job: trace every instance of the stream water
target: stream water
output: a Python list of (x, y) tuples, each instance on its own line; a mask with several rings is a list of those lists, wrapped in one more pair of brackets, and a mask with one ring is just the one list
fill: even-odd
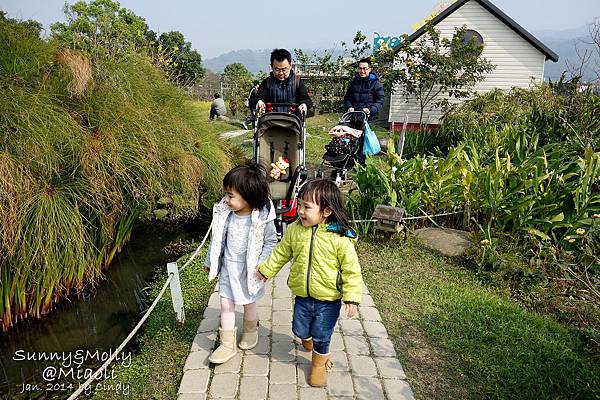
[[(84, 382), (92, 366), (100, 366), (108, 355), (115, 350), (136, 324), (147, 307), (144, 291), (157, 270), (166, 276), (166, 261), (174, 260), (175, 256), (166, 254), (163, 248), (174, 240), (191, 240), (192, 234), (188, 231), (163, 225), (145, 225), (134, 229), (131, 240), (106, 273), (106, 278), (95, 290), (84, 293), (80, 298), (62, 301), (60, 305), (44, 319), (27, 321), (19, 324), (7, 333), (0, 333), (0, 399), (31, 399), (66, 398), (77, 389), (76, 382)], [(119, 360), (126, 366), (128, 351)], [(67, 382), (73, 382), (72, 389)]]

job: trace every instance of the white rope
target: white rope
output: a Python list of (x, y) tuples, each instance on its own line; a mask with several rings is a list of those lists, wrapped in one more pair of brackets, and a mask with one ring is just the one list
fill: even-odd
[(213, 222), (211, 219), (211, 223), (206, 233), (204, 238), (193, 254), (179, 270), (179, 272), (180, 272), (190, 264), (192, 260), (196, 257), (207, 239), (211, 231)]
[[(174, 275), (173, 273), (169, 273), (169, 276), (158, 295), (148, 310), (144, 314), (142, 318), (126, 338), (106, 362), (80, 386), (78, 390), (73, 393), (68, 399), (69, 400), (75, 399), (95, 380), (103, 376), (104, 371), (134, 336), (156, 306), (157, 304), (164, 294)], [(191, 263), (191, 262), (197, 255), (207, 239), (212, 227), (212, 221), (203, 240), (191, 257), (179, 270), (180, 272)]]
[[(451, 215), (463, 213), (463, 211), (457, 211), (455, 212), (445, 213), (433, 215), (431, 216), (427, 215), (423, 216), (404, 217), (401, 219), (402, 221), (411, 220), (424, 219)], [(368, 222), (376, 222), (379, 220), (377, 219), (367, 219), (363, 220), (352, 220), (348, 221), (351, 223)]]

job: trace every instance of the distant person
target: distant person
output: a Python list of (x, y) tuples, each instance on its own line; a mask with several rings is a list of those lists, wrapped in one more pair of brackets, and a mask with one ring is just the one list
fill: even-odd
[[(213, 232), (205, 262), (205, 268), (209, 273), (208, 277), (209, 281), (219, 276), (219, 292), (221, 309), (219, 335), (221, 344), (208, 358), (210, 362), (217, 364), (225, 363), (236, 355), (238, 347), (244, 350), (252, 349), (258, 342), (258, 318), (256, 301), (264, 295), (264, 283), (256, 276), (258, 264), (267, 258), (277, 243), (274, 207), (269, 197), (269, 186), (265, 169), (258, 164), (246, 164), (234, 168), (227, 173), (222, 181), (225, 194), (222, 200), (213, 206)], [(242, 305), (244, 310), (243, 333), (238, 346), (236, 340), (235, 313), (235, 305)]]
[(372, 64), (370, 58), (362, 58), (358, 64), (358, 70), (348, 87), (344, 99), (344, 109), (347, 111), (365, 111), (369, 121), (374, 120), (383, 105), (384, 99), (384, 90), (377, 74), (372, 71)]
[(248, 125), (250, 124), (254, 125), (256, 118), (256, 108), (249, 105), (257, 103), (256, 102), (257, 95), (260, 82), (258, 80), (254, 80), (253, 85), (249, 92), (246, 102), (246, 105), (249, 109), (249, 114), (243, 123), (245, 129), (248, 129)]
[[(276, 49), (271, 52), (270, 59), (270, 63), (272, 71), (269, 76), (260, 83), (258, 90), (256, 99), (249, 105), (261, 113), (265, 112), (266, 107), (265, 103), (293, 103), (298, 104), (298, 111), (303, 114), (306, 114), (308, 107), (312, 106), (307, 87), (300, 77), (295, 75), (292, 69), (290, 52), (284, 49)], [(288, 107), (274, 107), (272, 111), (283, 112), (288, 112)]]
[(214, 99), (212, 102), (210, 112), (210, 120), (212, 120), (216, 117), (218, 119), (224, 117), (226, 114), (226, 108), (224, 100), (221, 97), (219, 93), (215, 93), (214, 95)]

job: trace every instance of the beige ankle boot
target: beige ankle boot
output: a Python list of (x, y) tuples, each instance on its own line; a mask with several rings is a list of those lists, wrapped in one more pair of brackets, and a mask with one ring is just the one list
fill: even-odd
[(259, 324), (258, 320), (244, 320), (244, 328), (242, 336), (239, 345), (239, 349), (247, 350), (251, 349), (257, 345), (258, 339), (258, 328)]
[(236, 341), (236, 334), (237, 326), (232, 330), (223, 330), (219, 327), (219, 332), (220, 344), (218, 348), (212, 352), (208, 359), (212, 363), (216, 364), (220, 364), (224, 363), (229, 360), (235, 356), (237, 352)]
[(330, 353), (324, 355), (317, 352), (313, 350), (312, 355), (312, 361), (310, 374), (308, 380), (309, 385), (315, 387), (321, 387), (327, 385), (327, 369), (331, 369), (333, 365), (329, 358)]

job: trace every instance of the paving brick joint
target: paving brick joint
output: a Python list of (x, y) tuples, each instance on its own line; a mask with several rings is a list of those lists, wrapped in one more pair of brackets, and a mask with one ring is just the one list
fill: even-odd
[[(328, 385), (323, 388), (311, 388), (306, 381), (310, 369), (311, 357), (294, 338), (291, 329), (293, 297), (286, 284), (290, 266), (286, 266), (275, 279), (266, 282), (265, 295), (257, 302), (260, 322), (258, 344), (254, 349), (239, 352), (235, 357), (224, 364), (216, 366), (208, 362), (208, 357), (216, 345), (219, 322), (219, 296), (216, 290), (212, 293), (188, 355), (178, 393), (178, 400), (208, 400), (225, 399), (248, 400), (345, 400), (413, 400), (414, 396), (380, 316), (367, 287), (363, 285), (363, 297), (358, 318), (348, 319), (345, 315), (341, 315), (334, 331), (330, 348), (333, 367), (328, 374)], [(236, 326), (241, 330), (243, 318), (243, 307), (236, 307)]]

